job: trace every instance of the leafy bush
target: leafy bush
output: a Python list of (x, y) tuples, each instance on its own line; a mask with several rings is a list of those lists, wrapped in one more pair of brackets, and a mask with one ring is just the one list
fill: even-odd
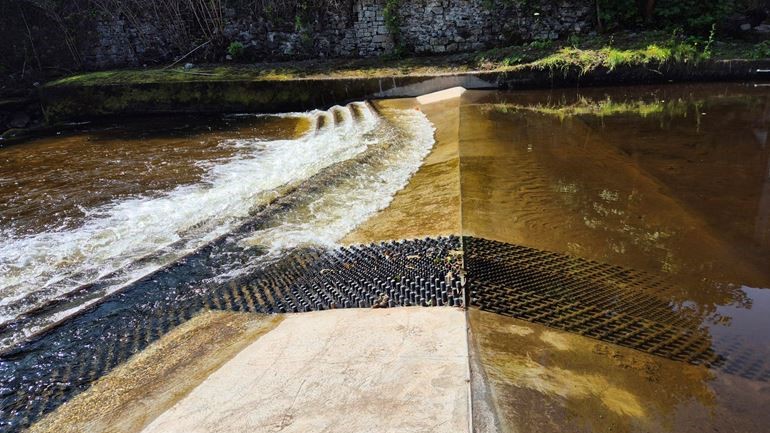
[(760, 43), (756, 44), (750, 52), (749, 57), (753, 59), (763, 59), (770, 58), (770, 40), (767, 40)]
[(383, 13), (386, 27), (392, 38), (394, 43), (394, 54), (399, 58), (405, 51), (401, 37), (400, 24), (401, 26), (401, 18), (398, 12), (401, 5), (401, 0), (387, 0), (383, 9)]
[(553, 45), (553, 41), (549, 40), (540, 39), (536, 40), (535, 40), (530, 43), (530, 47), (537, 50), (543, 50), (550, 49)]
[(244, 51), (244, 47), (242, 43), (236, 41), (230, 43), (227, 49), (228, 54), (235, 60), (240, 59), (243, 55)]

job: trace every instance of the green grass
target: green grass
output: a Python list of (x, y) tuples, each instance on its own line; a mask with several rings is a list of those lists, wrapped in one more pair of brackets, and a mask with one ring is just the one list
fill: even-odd
[[(560, 70), (566, 70), (574, 67), (580, 69), (581, 73), (586, 73), (597, 68), (602, 67), (613, 70), (621, 66), (638, 65), (644, 66), (659, 65), (673, 59), (673, 50), (655, 45), (650, 45), (643, 49), (621, 50), (609, 47), (604, 47), (598, 50), (569, 47), (562, 48), (557, 52), (542, 59), (532, 62), (531, 65), (539, 69)], [(696, 55), (683, 61), (698, 60)]]
[(122, 70), (91, 72), (69, 76), (50, 83), (47, 85), (99, 85), (130, 84), (160, 82), (208, 81), (249, 80), (261, 79), (266, 80), (287, 80), (296, 78), (296, 74), (289, 72), (284, 72), (279, 68), (263, 69), (253, 69), (241, 67), (217, 66), (204, 66), (187, 71), (183, 67), (164, 69)]

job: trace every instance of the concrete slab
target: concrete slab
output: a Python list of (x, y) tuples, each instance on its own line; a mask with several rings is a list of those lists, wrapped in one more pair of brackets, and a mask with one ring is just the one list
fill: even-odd
[(253, 343), (211, 375), (187, 396), (145, 428), (144, 433), (203, 432), (261, 432), (274, 431), (297, 432), (468, 432), (468, 403), (466, 326), (463, 312), (455, 309), (418, 307), (378, 310), (338, 310), (289, 315), (273, 330)]
[(419, 96), (416, 98), (418, 103), (423, 104), (429, 104), (443, 101), (451, 99), (458, 98), (467, 90), (462, 87), (454, 87), (448, 89), (435, 92)]

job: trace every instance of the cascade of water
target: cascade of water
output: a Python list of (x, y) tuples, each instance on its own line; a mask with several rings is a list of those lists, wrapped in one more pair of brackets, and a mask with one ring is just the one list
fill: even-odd
[[(236, 146), (246, 151), (235, 157), (210, 167), (201, 182), (176, 188), (160, 195), (136, 197), (91, 210), (82, 225), (68, 230), (51, 230), (21, 237), (10, 233), (0, 242), (0, 326), (54, 300), (65, 298), (98, 282), (99, 294), (91, 294), (88, 302), (95, 301), (187, 255), (231, 232), (250, 219), (256, 209), (262, 209), (297, 186), (317, 178), (319, 173), (327, 171), (323, 187), (282, 211), (242, 243), (247, 248), (256, 243), (275, 253), (300, 244), (332, 244), (379, 209), (386, 207), (395, 193), (405, 185), (433, 144), (433, 128), (421, 112), (411, 111), (393, 114), (394, 124), (383, 119), (366, 103), (354, 102), (345, 107), (335, 106), (328, 110), (286, 115), (305, 117), (314, 128), (298, 138), (287, 140), (237, 139), (222, 141), (221, 146)], [(222, 266), (222, 280), (246, 271), (255, 264), (239, 261), (237, 266)], [(63, 319), (88, 305), (84, 303), (46, 319), (47, 323)]]
[[(342, 128), (327, 127), (331, 114), (327, 111), (313, 111), (289, 116), (304, 116), (322, 126), (314, 133), (308, 133), (296, 139), (267, 141), (256, 138), (229, 140), (221, 145), (242, 147), (249, 151), (233, 159), (211, 167), (200, 183), (178, 187), (160, 196), (143, 196), (116, 202), (88, 211), (89, 215), (82, 225), (68, 230), (53, 229), (32, 235), (19, 236), (4, 227), (0, 250), (0, 322), (5, 321), (47, 299), (61, 295), (72, 289), (124, 269), (124, 274), (116, 283), (129, 281), (191, 251), (230, 230), (254, 208), (274, 198), (281, 186), (299, 183), (334, 163), (348, 159), (365, 150), (363, 137), (378, 124), (378, 118), (368, 117), (362, 122)], [(140, 268), (132, 269), (132, 263), (169, 245), (174, 245), (175, 252), (153, 261), (143, 260)]]

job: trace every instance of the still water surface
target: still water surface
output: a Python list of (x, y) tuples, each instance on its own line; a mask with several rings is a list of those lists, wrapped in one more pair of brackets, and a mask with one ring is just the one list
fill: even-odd
[[(565, 346), (558, 350), (537, 338), (511, 334), (511, 328), (529, 325), (490, 315), (471, 315), (472, 327), (479, 333), (488, 374), (494, 384), (499, 417), (513, 431), (716, 431), (765, 432), (770, 424), (766, 408), (770, 401), (770, 148), (770, 89), (752, 85), (711, 84), (706, 85), (513, 92), (467, 92), (464, 96), (459, 119), (463, 234), (564, 254), (622, 268), (632, 275), (649, 275), (649, 293), (665, 301), (677, 316), (694, 318), (689, 326), (703, 330), (708, 337), (705, 344), (726, 359), (722, 367), (702, 374), (690, 366), (614, 349), (607, 352), (600, 342), (564, 337)], [(671, 347), (672, 353), (689, 351), (703, 343)], [(555, 314), (548, 319), (565, 320), (570, 308), (563, 315)], [(527, 330), (537, 336), (541, 329), (533, 326)], [(617, 305), (618, 313), (631, 306)]]
[[(700, 86), (513, 93), (471, 92), (462, 108), (460, 134), (464, 233), (557, 252), (663, 276), (672, 283), (666, 295), (681, 308), (695, 311), (715, 333), (757, 341), (757, 349), (769, 354), (770, 304), (764, 290), (770, 286), (770, 90), (764, 87), (733, 85)], [(740, 326), (746, 320), (753, 326)]]

